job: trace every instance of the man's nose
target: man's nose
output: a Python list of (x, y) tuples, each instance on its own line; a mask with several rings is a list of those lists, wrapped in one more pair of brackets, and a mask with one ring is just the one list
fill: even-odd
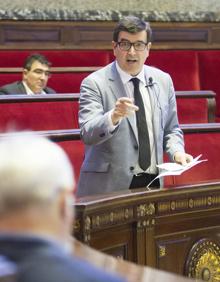
[(40, 74), (40, 78), (44, 80), (48, 78), (48, 77), (45, 72), (43, 72)]
[(134, 47), (134, 45), (131, 45), (130, 49), (127, 51), (131, 54), (136, 53), (136, 51)]

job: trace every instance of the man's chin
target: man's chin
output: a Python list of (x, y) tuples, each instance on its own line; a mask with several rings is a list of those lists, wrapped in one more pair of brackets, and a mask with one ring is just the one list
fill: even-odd
[(133, 64), (129, 64), (129, 66), (128, 64), (125, 71), (131, 75), (134, 76), (135, 76), (142, 70), (140, 68)]
[(38, 88), (33, 92), (36, 94), (41, 94), (43, 90), (43, 88)]

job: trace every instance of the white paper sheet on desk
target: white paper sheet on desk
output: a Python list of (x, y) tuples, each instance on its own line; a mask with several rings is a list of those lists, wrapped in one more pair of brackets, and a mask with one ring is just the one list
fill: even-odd
[(199, 160), (202, 155), (201, 153), (200, 155), (195, 158), (189, 163), (185, 164), (187, 165), (182, 165), (175, 163), (170, 163), (172, 162), (164, 163), (156, 166), (161, 170), (161, 172), (154, 180), (149, 183), (147, 187), (156, 179), (162, 177), (172, 175), (179, 175), (188, 170), (194, 166), (202, 162), (207, 161), (207, 159)]

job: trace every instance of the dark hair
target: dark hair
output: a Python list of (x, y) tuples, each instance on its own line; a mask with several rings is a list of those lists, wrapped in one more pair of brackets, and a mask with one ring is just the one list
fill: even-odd
[(46, 58), (44, 55), (38, 53), (34, 53), (27, 57), (24, 64), (24, 68), (28, 70), (30, 70), (33, 63), (36, 61), (40, 62), (40, 63), (48, 66), (49, 68), (51, 65), (51, 64)]
[(119, 33), (122, 31), (125, 31), (131, 33), (136, 33), (141, 31), (146, 30), (147, 36), (147, 43), (151, 41), (152, 31), (149, 23), (142, 20), (137, 17), (133, 16), (127, 16), (120, 20), (116, 26), (113, 33), (113, 40), (116, 42), (118, 42)]

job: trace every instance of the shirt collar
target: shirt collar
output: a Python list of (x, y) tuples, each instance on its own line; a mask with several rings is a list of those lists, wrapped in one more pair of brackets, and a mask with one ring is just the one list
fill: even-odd
[[(125, 84), (130, 81), (131, 77), (132, 78), (134, 77), (132, 76), (121, 69), (117, 61), (116, 62), (116, 68), (120, 76), (123, 83), (124, 84)], [(142, 69), (140, 73), (136, 76), (135, 77), (139, 79), (143, 84), (146, 84), (145, 77), (144, 67), (142, 67)]]
[[(28, 86), (25, 81), (22, 81), (23, 84), (25, 88), (27, 95), (35, 95), (37, 94), (33, 92)], [(41, 93), (38, 94), (45, 94), (47, 93), (43, 90), (42, 89)]]

